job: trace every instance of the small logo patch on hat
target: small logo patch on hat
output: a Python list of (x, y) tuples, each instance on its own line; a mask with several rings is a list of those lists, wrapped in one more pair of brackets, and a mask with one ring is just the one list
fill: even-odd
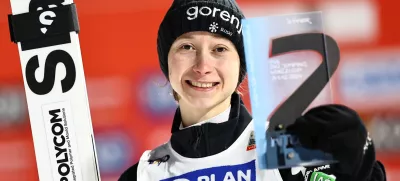
[(254, 135), (254, 131), (253, 130), (250, 134), (249, 142), (246, 150), (249, 151), (255, 149), (256, 147)]
[(211, 24), (210, 25), (209, 30), (214, 33), (217, 32), (218, 27), (218, 23), (214, 22)]

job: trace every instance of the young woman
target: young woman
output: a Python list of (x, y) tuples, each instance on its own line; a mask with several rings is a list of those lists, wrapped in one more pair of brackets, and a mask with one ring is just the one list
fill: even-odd
[[(340, 163), (315, 168), (311, 167), (303, 169), (294, 168), (290, 169), (262, 170), (258, 168), (255, 149), (247, 149), (253, 129), (252, 118), (243, 103), (237, 90), (246, 74), (246, 68), (242, 36), (242, 27), (241, 20), (244, 16), (234, 0), (175, 0), (160, 25), (158, 36), (158, 52), (161, 69), (169, 81), (173, 89), (174, 97), (179, 104), (173, 121), (171, 138), (168, 142), (144, 153), (138, 163), (126, 170), (120, 177), (119, 181), (234, 181), (298, 181), (311, 180), (364, 181), (384, 181), (386, 178), (383, 165), (375, 159), (374, 147), (365, 127), (355, 111), (341, 105), (327, 105), (318, 107), (311, 110), (298, 119), (294, 125), (286, 128), (293, 134), (299, 137), (302, 144), (307, 147), (321, 150), (331, 153)], [(319, 173), (317, 177), (312, 177), (313, 172)]]

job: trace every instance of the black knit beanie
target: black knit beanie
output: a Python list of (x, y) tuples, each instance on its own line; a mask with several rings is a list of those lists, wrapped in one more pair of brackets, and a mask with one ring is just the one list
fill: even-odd
[(239, 85), (244, 78), (246, 73), (246, 69), (242, 33), (242, 19), (245, 18), (243, 14), (234, 0), (175, 0), (166, 14), (159, 28), (158, 32), (157, 45), (160, 67), (164, 74), (168, 78), (168, 54), (172, 44), (180, 36), (188, 32), (199, 31), (205, 31), (218, 34), (228, 39), (236, 46), (240, 59), (240, 64)]

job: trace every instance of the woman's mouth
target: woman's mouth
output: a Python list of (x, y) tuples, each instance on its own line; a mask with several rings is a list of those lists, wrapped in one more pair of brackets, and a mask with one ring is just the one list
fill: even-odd
[(209, 90), (213, 88), (219, 84), (219, 82), (197, 82), (188, 80), (184, 81), (191, 87), (196, 89), (197, 90)]

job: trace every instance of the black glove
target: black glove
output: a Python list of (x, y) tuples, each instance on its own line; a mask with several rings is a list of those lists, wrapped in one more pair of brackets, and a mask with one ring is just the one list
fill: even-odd
[(339, 163), (333, 164), (330, 167), (336, 177), (336, 181), (368, 181), (375, 163), (375, 152), (370, 138), (369, 140), (368, 132), (358, 114), (353, 110), (342, 105), (324, 105), (309, 110), (301, 117), (297, 119), (295, 123), (287, 127), (287, 132), (298, 137), (301, 143), (305, 148), (316, 149), (332, 154), (335, 159), (339, 161)]

